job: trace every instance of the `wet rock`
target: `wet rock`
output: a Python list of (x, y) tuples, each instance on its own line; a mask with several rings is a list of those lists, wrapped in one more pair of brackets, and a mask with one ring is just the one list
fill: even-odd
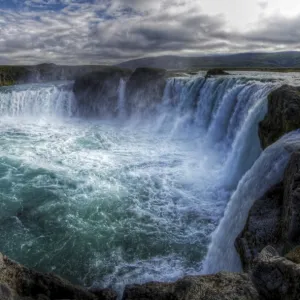
[(283, 203), (282, 224), (282, 235), (283, 241), (285, 245), (285, 253), (300, 244), (300, 154), (298, 151), (297, 153), (293, 153), (290, 160), (284, 176), (284, 199)]
[(283, 86), (274, 91), (269, 95), (268, 100), (268, 112), (264, 120), (260, 122), (259, 127), (259, 135), (262, 148), (264, 149), (276, 141), (285, 134), (296, 129), (300, 128), (300, 87), (295, 87), (287, 85), (283, 85)]
[(230, 74), (221, 69), (211, 69), (209, 70), (208, 70), (205, 77), (208, 78), (213, 76), (224, 75), (230, 75)]
[(174, 283), (163, 283), (155, 282), (139, 285), (127, 286), (123, 296), (123, 300), (184, 300), (233, 300), (260, 299), (258, 292), (252, 283), (248, 275), (235, 273), (218, 273), (220, 274), (205, 276), (193, 276), (187, 277)]
[(240, 255), (244, 271), (249, 271), (251, 268), (254, 260), (258, 255), (267, 245), (271, 245), (278, 249), (281, 247), (281, 219), (283, 203), (283, 197), (284, 193), (283, 182), (271, 188), (262, 198), (261, 198), (256, 201), (250, 211), (245, 228), (237, 238), (235, 244), (236, 248)]
[(46, 274), (37, 272), (29, 269), (12, 261), (0, 253), (0, 295), (0, 299), (15, 300), (25, 299), (44, 300), (64, 299), (81, 300), (115, 300), (114, 292), (109, 293), (107, 289), (102, 293), (94, 294), (80, 287), (73, 285), (67, 281), (53, 274)]
[(287, 254), (285, 255), (285, 259), (286, 258), (291, 261), (295, 263), (300, 264), (300, 246), (299, 246), (295, 248)]
[(270, 189), (262, 198), (257, 200), (250, 211), (247, 222), (244, 229), (241, 234), (237, 237), (235, 245), (240, 255), (245, 271), (249, 271), (253, 265), (254, 260), (258, 255), (262, 249), (269, 245), (273, 246), (282, 256), (298, 245), (300, 245), (300, 153), (296, 152), (291, 155), (289, 163), (285, 171), (283, 182)]
[(256, 260), (254, 268), (251, 276), (252, 280), (260, 294), (264, 299), (281, 300), (300, 300), (300, 265), (294, 263), (283, 257), (280, 257), (272, 247), (268, 247), (263, 250)]
[(76, 79), (74, 85), (73, 89), (78, 105), (79, 114), (87, 116), (102, 116), (100, 115), (108, 116), (117, 112), (118, 106), (118, 91), (120, 84), (120, 79), (126, 79), (130, 75), (131, 71), (114, 67), (107, 67), (102, 70), (97, 72), (89, 73)]
[(149, 112), (156, 104), (161, 102), (166, 84), (167, 77), (167, 73), (165, 69), (143, 68), (137, 68), (130, 77), (127, 83), (126, 90), (126, 99), (128, 114), (131, 114), (133, 111), (138, 112), (143, 112), (146, 108)]

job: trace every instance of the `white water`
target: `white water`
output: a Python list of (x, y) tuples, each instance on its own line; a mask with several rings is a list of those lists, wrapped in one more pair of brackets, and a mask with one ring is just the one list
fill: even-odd
[[(254, 165), (261, 152), (257, 135), (257, 124), (266, 112), (266, 96), (281, 83), (243, 78), (222, 78), (205, 80), (197, 77), (169, 79), (162, 101), (149, 114), (136, 111), (126, 121), (125, 98), (126, 83), (121, 80), (119, 89), (118, 118), (107, 121), (81, 119), (69, 83), (60, 83), (4, 88), (0, 88), (0, 207), (0, 250), (21, 262), (44, 271), (54, 271), (74, 281), (89, 285), (111, 286), (121, 292), (125, 284), (144, 282), (152, 280), (173, 280), (188, 274), (209, 273), (220, 269), (239, 270), (239, 263), (232, 242), (241, 230), (251, 203), (271, 184), (279, 179), (288, 155), (281, 148), (284, 142), (262, 154)], [(264, 186), (263, 174), (268, 178), (271, 169), (274, 173)], [(271, 160), (279, 162), (270, 167)]]

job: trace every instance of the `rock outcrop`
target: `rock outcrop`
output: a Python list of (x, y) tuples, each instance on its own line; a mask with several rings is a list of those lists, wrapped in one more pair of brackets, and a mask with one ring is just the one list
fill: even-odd
[(90, 292), (80, 287), (75, 286), (68, 282), (52, 274), (45, 274), (33, 271), (12, 261), (0, 253), (0, 300), (48, 300), (61, 299), (84, 300), (116, 300), (117, 296), (112, 290), (100, 290), (95, 293)]
[(259, 127), (259, 135), (261, 143), (262, 148), (264, 149), (273, 143), (285, 134), (296, 129), (300, 128), (300, 87), (295, 87), (287, 85), (284, 85), (279, 88), (271, 93), (268, 98), (268, 112), (264, 120), (260, 122)]
[(260, 299), (258, 292), (247, 274), (229, 273), (220, 273), (215, 275), (201, 276), (190, 276), (178, 281), (174, 283), (164, 283), (154, 282), (141, 285), (135, 285), (126, 287), (123, 297), (123, 300), (175, 300), (235, 300), (249, 300)]
[(134, 110), (142, 112), (147, 108), (147, 111), (150, 111), (155, 104), (160, 103), (163, 96), (165, 85), (166, 87), (167, 74), (166, 70), (162, 69), (144, 68), (137, 68), (132, 74), (129, 79), (127, 83), (126, 90), (126, 100), (128, 114), (130, 115)]
[(211, 69), (207, 71), (205, 78), (208, 78), (213, 76), (226, 75), (230, 75), (230, 74), (221, 69)]
[(90, 116), (102, 116), (100, 115), (108, 116), (117, 112), (118, 104), (118, 91), (121, 79), (127, 79), (131, 73), (131, 71), (114, 67), (109, 67), (97, 72), (89, 73), (76, 79), (74, 85), (73, 90), (77, 100), (78, 104), (78, 109), (81, 115)]
[(286, 169), (283, 182), (270, 189), (262, 198), (256, 201), (251, 210), (245, 228), (236, 240), (236, 247), (239, 253), (245, 270), (249, 272), (255, 259), (262, 250), (268, 245), (272, 245), (281, 255), (285, 255), (289, 251), (300, 243), (300, 153), (297, 152), (292, 154), (287, 168)]
[(52, 64), (45, 63), (41, 64), (32, 66), (0, 66), (0, 86), (4, 86), (25, 83), (32, 83), (53, 81), (60, 80), (75, 80), (76, 77), (89, 73), (102, 70), (108, 67), (103, 66), (63, 66)]
[(8, 66), (0, 66), (0, 87), (3, 86), (7, 86), (15, 84), (19, 82), (24, 82), (29, 75), (29, 73), (30, 73), (26, 67)]
[(263, 250), (256, 260), (251, 276), (252, 280), (263, 299), (282, 300), (300, 300), (300, 265), (293, 262), (279, 255), (276, 250), (269, 246)]

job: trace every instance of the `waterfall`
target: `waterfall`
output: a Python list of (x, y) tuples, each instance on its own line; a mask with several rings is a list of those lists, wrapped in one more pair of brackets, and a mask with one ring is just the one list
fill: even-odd
[(290, 156), (290, 152), (293, 148), (298, 149), (299, 145), (300, 131), (288, 134), (265, 150), (256, 161), (252, 168), (242, 177), (226, 208), (224, 216), (212, 236), (212, 241), (203, 264), (202, 274), (215, 273), (221, 271), (239, 271), (242, 269), (239, 257), (235, 249), (234, 244), (236, 238), (240, 233), (245, 225), (249, 211), (255, 201), (264, 195), (268, 189), (277, 183), (282, 179), (284, 171)]
[(60, 84), (40, 85), (22, 85), (14, 87), (5, 87), (0, 89), (0, 115), (5, 116), (10, 116), (14, 117), (21, 116), (33, 117), (46, 116), (54, 116), (69, 117), (75, 114), (76, 104), (74, 96), (71, 90), (72, 86), (68, 83), (64, 84)]
[(122, 79), (120, 79), (120, 82), (118, 90), (118, 107), (117, 105), (118, 117), (120, 118), (124, 118), (126, 117), (126, 113), (125, 109), (126, 101), (125, 97), (126, 89), (126, 81)]

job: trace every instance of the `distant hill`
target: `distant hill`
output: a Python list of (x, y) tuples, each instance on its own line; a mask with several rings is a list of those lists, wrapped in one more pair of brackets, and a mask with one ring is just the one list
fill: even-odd
[(262, 68), (270, 69), (293, 68), (300, 68), (300, 52), (277, 52), (273, 53), (248, 53), (225, 55), (219, 55), (196, 57), (166, 56), (150, 57), (132, 60), (118, 64), (119, 67), (134, 69), (138, 67), (146, 67), (163, 68), (171, 70), (194, 69), (222, 68), (237, 69), (264, 69)]

